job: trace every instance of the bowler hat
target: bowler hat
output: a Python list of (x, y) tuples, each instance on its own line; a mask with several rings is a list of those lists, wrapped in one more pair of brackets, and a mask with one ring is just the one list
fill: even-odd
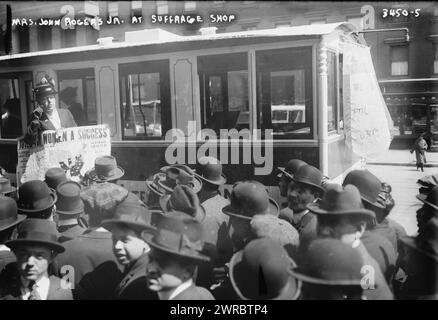
[(230, 262), (230, 269), (229, 274), (232, 286), (240, 298), (244, 300), (260, 300), (264, 299), (275, 300), (296, 300), (300, 296), (301, 282), (290, 275), (289, 270), (297, 266), (295, 263), (288, 255), (282, 246), (275, 242), (269, 239), (264, 238), (254, 240), (248, 243), (244, 249), (234, 254)]
[(435, 186), (429, 191), (427, 195), (423, 194), (418, 194), (416, 197), (425, 204), (431, 207), (435, 210), (438, 210), (438, 186)]
[(352, 185), (346, 185), (345, 187), (335, 184), (329, 184), (322, 199), (319, 203), (312, 203), (307, 205), (308, 209), (314, 213), (322, 216), (327, 215), (336, 215), (340, 216), (345, 215), (354, 215), (361, 216), (368, 220), (375, 218), (375, 213), (372, 211), (364, 208), (361, 199), (358, 189)]
[(438, 264), (438, 243), (437, 239), (438, 235), (438, 217), (433, 217), (426, 223), (421, 233), (414, 238), (410, 237), (405, 237), (401, 238), (402, 243), (412, 248), (419, 253), (424, 256), (428, 257), (432, 259)]
[(285, 167), (278, 167), (278, 170), (282, 172), (278, 176), (279, 178), (283, 174), (292, 179), (294, 175), (301, 166), (307, 165), (307, 163), (299, 159), (292, 159), (290, 160), (289, 160)]
[(117, 180), (124, 176), (124, 171), (121, 167), (117, 166), (116, 158), (110, 155), (100, 156), (95, 159), (95, 166), (90, 170), (87, 173), (92, 181), (99, 182), (107, 182)]
[(169, 193), (166, 189), (163, 188), (158, 185), (158, 181), (161, 180), (166, 180), (166, 174), (162, 172), (160, 172), (153, 175), (152, 178), (145, 181), (146, 187), (151, 191), (157, 195), (161, 197), (162, 196)]
[(331, 285), (338, 286), (349, 285), (360, 286), (362, 277), (361, 270), (365, 263), (357, 250), (337, 239), (327, 238), (314, 240), (310, 243), (303, 257), (303, 264), (300, 266), (291, 270), (290, 273), (295, 277), (305, 282), (322, 285)]
[(56, 224), (51, 221), (43, 219), (38, 219), (28, 218), (22, 222), (18, 229), (18, 235), (16, 239), (8, 241), (4, 244), (14, 250), (17, 246), (24, 245), (40, 244), (46, 246), (59, 253), (64, 252), (65, 248), (58, 241), (59, 234), (56, 229)]
[(80, 197), (81, 187), (79, 183), (72, 181), (66, 181), (58, 185), (57, 190), (56, 189), (58, 198), (56, 204), (56, 212), (59, 214), (68, 215), (72, 215), (79, 214), (84, 212), (84, 205), (82, 200)]
[(103, 220), (101, 224), (106, 230), (112, 231), (116, 227), (123, 227), (131, 229), (138, 233), (140, 233), (145, 230), (147, 231), (154, 232), (155, 228), (151, 224), (151, 212), (143, 205), (136, 198), (127, 196), (129, 197), (126, 199), (117, 206), (115, 210), (114, 217), (110, 219)]
[(259, 183), (251, 181), (243, 181), (235, 184), (230, 197), (231, 203), (223, 208), (222, 212), (227, 215), (248, 220), (251, 220), (253, 216), (260, 214), (270, 214), (276, 216), (279, 214), (279, 206), (273, 199), (269, 197), (267, 192), (263, 185)]
[(18, 193), (19, 200), (17, 201), (18, 211), (27, 214), (29, 214), (43, 211), (51, 207), (55, 204), (57, 200), (57, 196), (55, 190), (49, 188), (45, 182), (38, 180), (33, 180), (26, 182), (19, 188)]
[(197, 261), (205, 261), (207, 262), (211, 259), (202, 253), (204, 245), (204, 232), (203, 227), (200, 222), (188, 216), (184, 213), (175, 211), (170, 214), (161, 216), (156, 226), (157, 230), (155, 234), (144, 232), (142, 234), (143, 239), (153, 248), (169, 253)]
[(36, 100), (38, 100), (46, 96), (56, 94), (57, 92), (55, 89), (55, 83), (53, 79), (47, 75), (45, 75), (32, 91), (35, 93)]
[(343, 186), (350, 184), (356, 186), (360, 193), (361, 198), (366, 203), (370, 205), (374, 208), (381, 209), (386, 208), (382, 204), (378, 202), (379, 194), (382, 189), (382, 183), (377, 177), (367, 170), (353, 170), (347, 174), (343, 182)]
[(0, 194), (5, 195), (10, 193), (16, 191), (16, 188), (11, 186), (10, 180), (4, 177), (0, 177)]
[(175, 164), (173, 165), (164, 167), (159, 169), (166, 174), (166, 180), (160, 179), (157, 182), (158, 186), (164, 189), (171, 194), (176, 185), (188, 185), (196, 194), (200, 191), (202, 187), (202, 181), (195, 175), (195, 171), (187, 166), (179, 164)]
[(65, 173), (63, 169), (58, 167), (54, 167), (47, 170), (45, 174), (45, 180), (44, 180), (50, 188), (56, 190), (58, 185), (63, 182), (68, 180)]
[(196, 169), (196, 175), (204, 181), (216, 185), (222, 185), (226, 183), (226, 178), (222, 172), (222, 165), (219, 160), (213, 157), (201, 157), (199, 161), (198, 165)]
[(16, 225), (24, 220), (27, 217), (24, 215), (17, 214), (17, 206), (15, 200), (11, 198), (0, 195), (0, 232)]
[(321, 171), (314, 167), (309, 165), (302, 165), (304, 166), (300, 166), (294, 175), (292, 179), (295, 183), (302, 184), (303, 184), (319, 191), (324, 194), (324, 189), (321, 185), (323, 177)]
[(174, 210), (179, 211), (186, 213), (196, 219), (200, 221), (204, 220), (206, 215), (204, 207), (200, 204), (199, 199), (195, 192), (192, 189), (185, 185), (177, 185), (173, 190), (172, 194), (160, 197), (160, 205), (163, 211), (166, 213)]

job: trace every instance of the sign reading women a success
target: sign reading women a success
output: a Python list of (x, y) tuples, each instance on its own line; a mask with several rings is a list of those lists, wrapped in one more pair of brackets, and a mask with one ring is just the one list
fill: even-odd
[(95, 126), (88, 126), (60, 129), (55, 131), (49, 130), (42, 133), (38, 143), (30, 145), (21, 140), (18, 142), (18, 164), (17, 173), (21, 184), (31, 180), (44, 180), (45, 173), (49, 168), (58, 167), (62, 168), (66, 172), (67, 178), (77, 181), (81, 180), (87, 171), (94, 167), (95, 158), (104, 155), (110, 155), (111, 149), (110, 128), (106, 125), (99, 125)]

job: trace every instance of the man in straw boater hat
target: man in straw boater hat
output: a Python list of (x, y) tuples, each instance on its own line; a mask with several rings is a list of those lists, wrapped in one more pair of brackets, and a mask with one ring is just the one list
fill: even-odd
[(148, 252), (150, 251), (150, 246), (146, 243), (142, 237), (143, 231), (148, 232), (155, 232), (155, 228), (151, 226), (151, 215), (147, 208), (134, 199), (130, 199), (123, 202), (116, 207), (115, 213), (113, 218), (102, 221), (102, 226), (112, 233), (113, 247), (114, 254), (118, 260), (124, 267), (122, 278), (114, 293), (114, 299), (123, 300), (159, 300), (156, 292), (150, 291), (146, 285), (146, 268), (149, 262)]
[(10, 180), (5, 177), (1, 176), (0, 177), (0, 195), (2, 195), (10, 197), (15, 199), (16, 195), (15, 197), (16, 188), (12, 186)]
[(316, 239), (310, 243), (304, 256), (303, 263), (290, 271), (292, 276), (302, 281), (302, 300), (362, 300), (367, 298), (363, 294), (363, 289), (361, 283), (363, 277), (362, 268), (366, 265), (359, 253), (350, 246), (337, 239), (327, 239)]
[(59, 184), (56, 190), (58, 199), (56, 203), (57, 225), (58, 232), (61, 234), (59, 241), (64, 242), (75, 238), (83, 233), (87, 229), (79, 225), (79, 220), (80, 215), (84, 214), (84, 205), (82, 200), (80, 197), (81, 187), (78, 182), (70, 181), (66, 181)]
[(45, 182), (38, 180), (32, 180), (22, 184), (18, 191), (18, 201), (17, 199), (18, 212), (25, 215), (30, 218), (47, 219), (53, 221), (53, 215), (55, 211), (55, 204), (57, 200), (56, 191), (49, 188)]
[(147, 232), (143, 232), (143, 239), (152, 247), (149, 256), (150, 260), (146, 268), (146, 278), (149, 289), (157, 292), (160, 300), (215, 300), (207, 289), (195, 285), (193, 280), (196, 270), (197, 265), (210, 260), (207, 256), (202, 253), (204, 241), (204, 231), (200, 222), (188, 216), (184, 213), (175, 211), (170, 214), (161, 216), (157, 224), (157, 230), (155, 234)]
[(72, 293), (67, 283), (63, 284), (61, 279), (53, 275), (49, 275), (49, 268), (56, 255), (64, 251), (64, 247), (57, 241), (58, 235), (54, 222), (45, 220), (28, 218), (18, 227), (18, 235), (16, 239), (4, 243), (12, 249), (17, 258), (17, 262), (13, 273), (11, 265), (11, 271), (4, 284), (3, 279), (0, 280), (1, 294), (4, 299), (35, 300), (72, 300)]
[(38, 107), (33, 111), (30, 117), (30, 122), (27, 133), (27, 139), (32, 139), (29, 141), (34, 141), (42, 131), (49, 130), (56, 130), (61, 128), (76, 127), (77, 125), (72, 115), (68, 109), (61, 109), (57, 107), (55, 81), (47, 75), (45, 75), (33, 90)]
[(297, 230), (300, 236), (300, 245), (303, 249), (312, 239), (316, 238), (316, 225), (317, 221), (315, 216), (308, 210), (307, 205), (315, 202), (324, 194), (324, 190), (321, 185), (323, 174), (316, 168), (309, 165), (304, 165), (299, 168), (293, 177), (291, 177), (292, 181), (289, 185), (288, 194), (288, 204), (293, 213), (292, 217), (288, 220)]
[(407, 274), (407, 278), (402, 286), (399, 299), (438, 300), (438, 217), (432, 217), (424, 226), (422, 232), (414, 238), (410, 237), (406, 237), (402, 239), (403, 254), (402, 259), (403, 266)]
[(289, 271), (296, 266), (295, 262), (290, 258), (285, 250), (278, 242), (265, 238), (253, 240), (246, 245), (244, 249), (234, 254), (230, 262), (230, 278), (233, 288), (241, 300), (296, 300), (300, 297), (301, 282), (290, 275)]
[(5, 266), (12, 262), (16, 261), (14, 254), (10, 250), (4, 243), (12, 239), (14, 234), (16, 230), (17, 225), (21, 223), (26, 217), (25, 215), (21, 215), (17, 213), (17, 206), (15, 200), (11, 198), (0, 195), (0, 273), (4, 268)]
[(319, 238), (333, 238), (338, 239), (356, 250), (360, 255), (366, 265), (370, 266), (372, 276), (370, 279), (369, 289), (363, 291), (368, 300), (382, 300), (393, 299), (393, 295), (386, 281), (382, 271), (378, 263), (369, 253), (361, 241), (362, 236), (365, 231), (367, 221), (370, 221), (375, 218), (374, 212), (363, 207), (362, 201), (358, 189), (352, 185), (341, 186), (336, 184), (331, 184), (327, 186), (326, 191), (320, 203), (309, 204), (308, 209), (317, 215), (317, 233)]
[(420, 235), (423, 231), (424, 227), (430, 219), (434, 217), (438, 217), (438, 186), (435, 186), (430, 190), (428, 194), (418, 194), (417, 199), (423, 202), (423, 206), (417, 211), (416, 219), (417, 217), (418, 232)]

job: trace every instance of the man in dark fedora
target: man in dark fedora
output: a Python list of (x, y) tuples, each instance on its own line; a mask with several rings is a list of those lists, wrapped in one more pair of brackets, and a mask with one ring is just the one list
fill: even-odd
[(111, 299), (114, 291), (120, 282), (123, 268), (114, 255), (112, 237), (111, 233), (102, 226), (102, 221), (113, 218), (115, 213), (116, 207), (124, 201), (139, 201), (137, 197), (124, 188), (113, 183), (107, 182), (95, 184), (81, 189), (81, 198), (84, 203), (84, 211), (89, 217), (89, 227), (85, 232), (73, 239), (63, 243), (66, 249), (65, 252), (57, 257), (57, 266), (61, 275), (61, 268), (65, 265), (69, 265), (73, 267), (75, 271), (75, 288), (74, 293), (75, 299), (85, 299), (89, 300), (98, 299)]
[(423, 226), (422, 233), (414, 237), (406, 237), (402, 239), (403, 256), (402, 254), (403, 268), (406, 270), (407, 278), (400, 291), (399, 299), (416, 300), (438, 300), (438, 217), (433, 217)]
[(215, 300), (210, 292), (204, 288), (196, 286), (193, 280), (196, 270), (196, 266), (200, 263), (209, 261), (208, 257), (202, 253), (203, 247), (203, 228), (199, 221), (187, 216), (187, 214), (179, 212), (171, 212), (173, 214), (163, 215), (157, 225), (157, 230), (155, 234), (147, 232), (143, 232), (143, 239), (152, 247), (149, 256), (150, 260), (146, 268), (146, 273), (147, 285), (150, 290), (157, 292), (160, 300)]
[(418, 232), (420, 235), (423, 231), (423, 229), (427, 222), (434, 217), (438, 217), (438, 186), (435, 186), (430, 190), (428, 194), (418, 194), (417, 199), (421, 201), (423, 205), (417, 212), (416, 219), (417, 217)]
[(11, 198), (0, 195), (0, 273), (6, 265), (12, 262), (15, 262), (16, 260), (14, 255), (8, 247), (3, 244), (12, 238), (18, 224), (20, 224), (26, 217), (25, 215), (21, 215), (17, 213), (17, 206), (15, 201)]
[(100, 156), (95, 159), (95, 165), (93, 168), (86, 172), (85, 176), (93, 183), (99, 183), (110, 182), (116, 184), (119, 179), (123, 177), (125, 172), (121, 167), (117, 165), (117, 161), (115, 157), (110, 155)]
[(294, 175), (301, 166), (307, 165), (307, 163), (299, 159), (293, 159), (289, 160), (285, 167), (277, 167), (280, 172), (277, 177), (279, 178), (279, 183), (280, 195), (283, 197), (287, 197), (288, 187), (289, 185), (292, 181)]
[(352, 170), (345, 178), (343, 184), (344, 186), (348, 184), (356, 186), (360, 193), (364, 207), (374, 212), (376, 217), (374, 222), (373, 220), (367, 225), (369, 232), (377, 234), (387, 239), (393, 245), (395, 252), (398, 252), (398, 243), (402, 237), (406, 236), (406, 232), (403, 226), (386, 216), (389, 214), (385, 200), (386, 197), (385, 192), (390, 191), (387, 189), (383, 189), (381, 181), (377, 177), (367, 170)]
[(53, 221), (53, 216), (55, 209), (55, 204), (57, 200), (57, 196), (55, 190), (49, 188), (45, 182), (38, 180), (32, 180), (27, 182), (26, 182), (20, 187), (18, 191), (18, 195), (19, 199), (17, 200), (18, 212), (27, 216), (33, 218), (45, 219)]
[(6, 245), (12, 249), (17, 258), (17, 262), (14, 267), (11, 266), (10, 273), (7, 278), (0, 280), (1, 294), (4, 299), (37, 300), (71, 300), (73, 296), (67, 282), (63, 284), (61, 279), (49, 273), (49, 268), (53, 261), (56, 255), (64, 251), (64, 247), (56, 240), (58, 236), (55, 224), (51, 221), (28, 218), (19, 226), (17, 239), (6, 242)]
[(54, 190), (56, 190), (59, 184), (68, 180), (65, 173), (63, 169), (58, 167), (54, 167), (48, 169), (45, 174), (45, 178), (44, 183), (45, 181), (48, 186), (48, 187)]
[(298, 232), (300, 236), (300, 246), (305, 247), (312, 239), (316, 238), (316, 225), (317, 221), (315, 216), (306, 208), (308, 204), (316, 202), (324, 194), (324, 190), (321, 185), (323, 176), (320, 170), (310, 165), (304, 165), (299, 168), (293, 177), (288, 190), (288, 205), (292, 212), (292, 216), (282, 216), (280, 217), (290, 222)]
[(253, 240), (246, 245), (244, 249), (234, 254), (230, 262), (230, 278), (233, 288), (240, 299), (245, 300), (296, 300), (300, 297), (301, 282), (291, 276), (289, 270), (297, 266), (280, 244), (272, 240), (265, 238)]
[(10, 180), (5, 177), (1, 176), (0, 177), (0, 195), (2, 195), (10, 197), (15, 197), (12, 195), (16, 192), (16, 188), (12, 186)]
[(317, 216), (317, 234), (319, 238), (331, 238), (338, 239), (353, 248), (359, 253), (365, 264), (372, 268), (372, 278), (368, 289), (364, 291), (365, 296), (370, 300), (392, 300), (393, 296), (379, 264), (369, 253), (362, 242), (361, 239), (365, 231), (367, 222), (375, 219), (375, 215), (373, 211), (364, 208), (362, 202), (358, 189), (352, 185), (341, 186), (336, 184), (331, 184), (327, 186), (326, 191), (320, 203), (313, 203), (308, 205), (308, 209)]
[(362, 269), (366, 264), (358, 252), (350, 246), (337, 239), (317, 239), (310, 243), (303, 259), (303, 263), (290, 271), (292, 276), (302, 281), (302, 300), (362, 300), (366, 299), (363, 293), (363, 289), (361, 283), (363, 276)]
[(71, 181), (66, 181), (59, 184), (56, 190), (57, 194), (56, 210), (57, 218), (57, 228), (60, 235), (60, 242), (71, 240), (82, 234), (87, 229), (79, 225), (78, 219), (84, 212), (84, 205), (82, 200), (80, 197), (81, 187), (77, 182)]
[(79, 102), (76, 101), (78, 87), (75, 87), (69, 86), (60, 91), (60, 98), (63, 103), (68, 106), (68, 109), (79, 126), (83, 126), (87, 125), (85, 114), (83, 111), (82, 106)]
[(150, 246), (142, 239), (142, 232), (155, 232), (155, 228), (151, 226), (151, 214), (146, 207), (142, 205), (137, 201), (130, 199), (117, 206), (114, 217), (103, 221), (101, 225), (112, 233), (113, 247), (114, 254), (118, 260), (124, 267), (122, 278), (114, 293), (114, 299), (123, 300), (159, 300), (156, 292), (150, 291), (146, 285), (146, 268), (149, 262), (148, 252), (150, 251)]
[(62, 128), (76, 127), (77, 125), (72, 115), (68, 109), (61, 109), (57, 107), (55, 83), (53, 79), (46, 74), (41, 80), (41, 82), (33, 89), (38, 106), (32, 113), (30, 117), (30, 123), (28, 127), (27, 136), (31, 141), (35, 141), (41, 132), (48, 130), (56, 130)]

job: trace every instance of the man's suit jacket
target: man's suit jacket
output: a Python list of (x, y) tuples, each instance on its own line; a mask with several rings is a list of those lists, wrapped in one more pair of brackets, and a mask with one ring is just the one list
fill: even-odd
[(206, 289), (202, 287), (198, 287), (192, 284), (192, 285), (185, 290), (180, 293), (174, 298), (171, 300), (215, 300), (215, 299), (211, 293)]
[(106, 231), (99, 232), (94, 229), (89, 229), (76, 238), (69, 241), (64, 242), (65, 252), (56, 257), (57, 274), (62, 276), (61, 269), (65, 264), (74, 267), (75, 286), (74, 295), (75, 299), (111, 299), (114, 292), (121, 280), (122, 274), (122, 266), (118, 262), (113, 253), (112, 244), (112, 236), (110, 232)]
[(159, 300), (157, 293), (151, 290), (147, 287), (146, 276), (146, 267), (149, 262), (148, 254), (146, 253), (139, 258), (132, 266), (127, 268), (123, 274), (123, 278), (116, 289), (115, 293), (114, 298), (118, 300)]
[[(2, 278), (0, 281), (0, 296), (2, 300), (21, 300), (20, 277), (18, 272), (18, 268), (16, 263), (11, 263), (4, 269), (0, 278)], [(53, 275), (49, 277), (50, 283), (48, 295), (46, 300), (73, 300), (72, 293), (70, 289), (61, 287), (61, 279)]]

